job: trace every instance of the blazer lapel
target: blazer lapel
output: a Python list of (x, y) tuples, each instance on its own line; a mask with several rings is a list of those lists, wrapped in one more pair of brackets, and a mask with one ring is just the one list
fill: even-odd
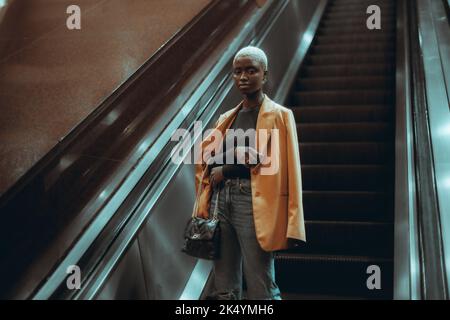
[(230, 128), (237, 115), (243, 104), (242, 100), (238, 105), (225, 114), (217, 125), (216, 129), (221, 131), (224, 137), (226, 130)]
[[(262, 105), (258, 114), (255, 135), (256, 150), (259, 152), (265, 153), (269, 140), (270, 142), (271, 131), (274, 127), (275, 111), (274, 113), (273, 101), (265, 95)], [(226, 130), (230, 128), (243, 104), (242, 100), (238, 105), (222, 116), (215, 128), (221, 132), (223, 138), (216, 141), (210, 141), (211, 139), (212, 133), (207, 136), (203, 141), (202, 146), (203, 151), (206, 147), (210, 150), (214, 149), (221, 143), (224, 136), (225, 136)], [(258, 139), (261, 138), (261, 141)]]
[[(266, 153), (267, 145), (270, 140), (271, 131), (274, 127), (275, 112), (273, 112), (274, 108), (273, 105), (273, 101), (265, 95), (260, 111), (258, 115), (255, 134), (256, 148), (258, 152)], [(261, 137), (261, 141), (259, 140)]]
[[(201, 156), (203, 160), (203, 154), (204, 150), (214, 150), (218, 149), (218, 147), (222, 142), (225, 135), (227, 129), (230, 128), (240, 109), (242, 107), (243, 101), (241, 101), (237, 106), (230, 110), (220, 117), (217, 124), (212, 132), (208, 135), (204, 139), (201, 144)], [(214, 139), (214, 141), (211, 141), (212, 137), (217, 130), (221, 132), (221, 139)], [(203, 167), (207, 167), (205, 163), (203, 163)]]

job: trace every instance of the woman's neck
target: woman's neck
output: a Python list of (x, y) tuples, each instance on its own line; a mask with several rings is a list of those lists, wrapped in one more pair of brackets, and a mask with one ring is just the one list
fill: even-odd
[(243, 107), (246, 108), (255, 108), (261, 105), (264, 99), (264, 94), (261, 89), (253, 93), (244, 96)]

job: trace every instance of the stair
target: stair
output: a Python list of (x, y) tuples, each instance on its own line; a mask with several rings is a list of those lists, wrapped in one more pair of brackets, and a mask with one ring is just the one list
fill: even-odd
[[(284, 299), (393, 299), (393, 237), (394, 161), (396, 5), (395, 0), (332, 0), (328, 5), (309, 51), (298, 73), (288, 102), (296, 118), (302, 171), (303, 199), (307, 239), (307, 244), (276, 253), (276, 278)], [(381, 8), (381, 30), (368, 30), (366, 26), (366, 7), (373, 4)], [(366, 283), (369, 276), (366, 269), (372, 265), (380, 266), (381, 273), (381, 289), (369, 290)]]

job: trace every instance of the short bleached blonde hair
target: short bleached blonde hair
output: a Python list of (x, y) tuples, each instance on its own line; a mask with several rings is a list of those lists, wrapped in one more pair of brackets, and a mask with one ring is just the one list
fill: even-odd
[(268, 60), (266, 55), (263, 50), (257, 47), (252, 46), (248, 46), (243, 48), (238, 51), (234, 58), (233, 63), (239, 58), (242, 57), (248, 57), (260, 63), (260, 64), (263, 68), (263, 72), (268, 70)]

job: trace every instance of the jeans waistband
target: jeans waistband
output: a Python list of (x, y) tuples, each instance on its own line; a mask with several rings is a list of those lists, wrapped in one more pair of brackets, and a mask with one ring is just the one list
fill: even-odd
[(234, 177), (232, 178), (226, 178), (218, 185), (221, 187), (229, 185), (239, 185), (240, 183), (244, 183), (250, 184), (250, 179), (239, 177)]

